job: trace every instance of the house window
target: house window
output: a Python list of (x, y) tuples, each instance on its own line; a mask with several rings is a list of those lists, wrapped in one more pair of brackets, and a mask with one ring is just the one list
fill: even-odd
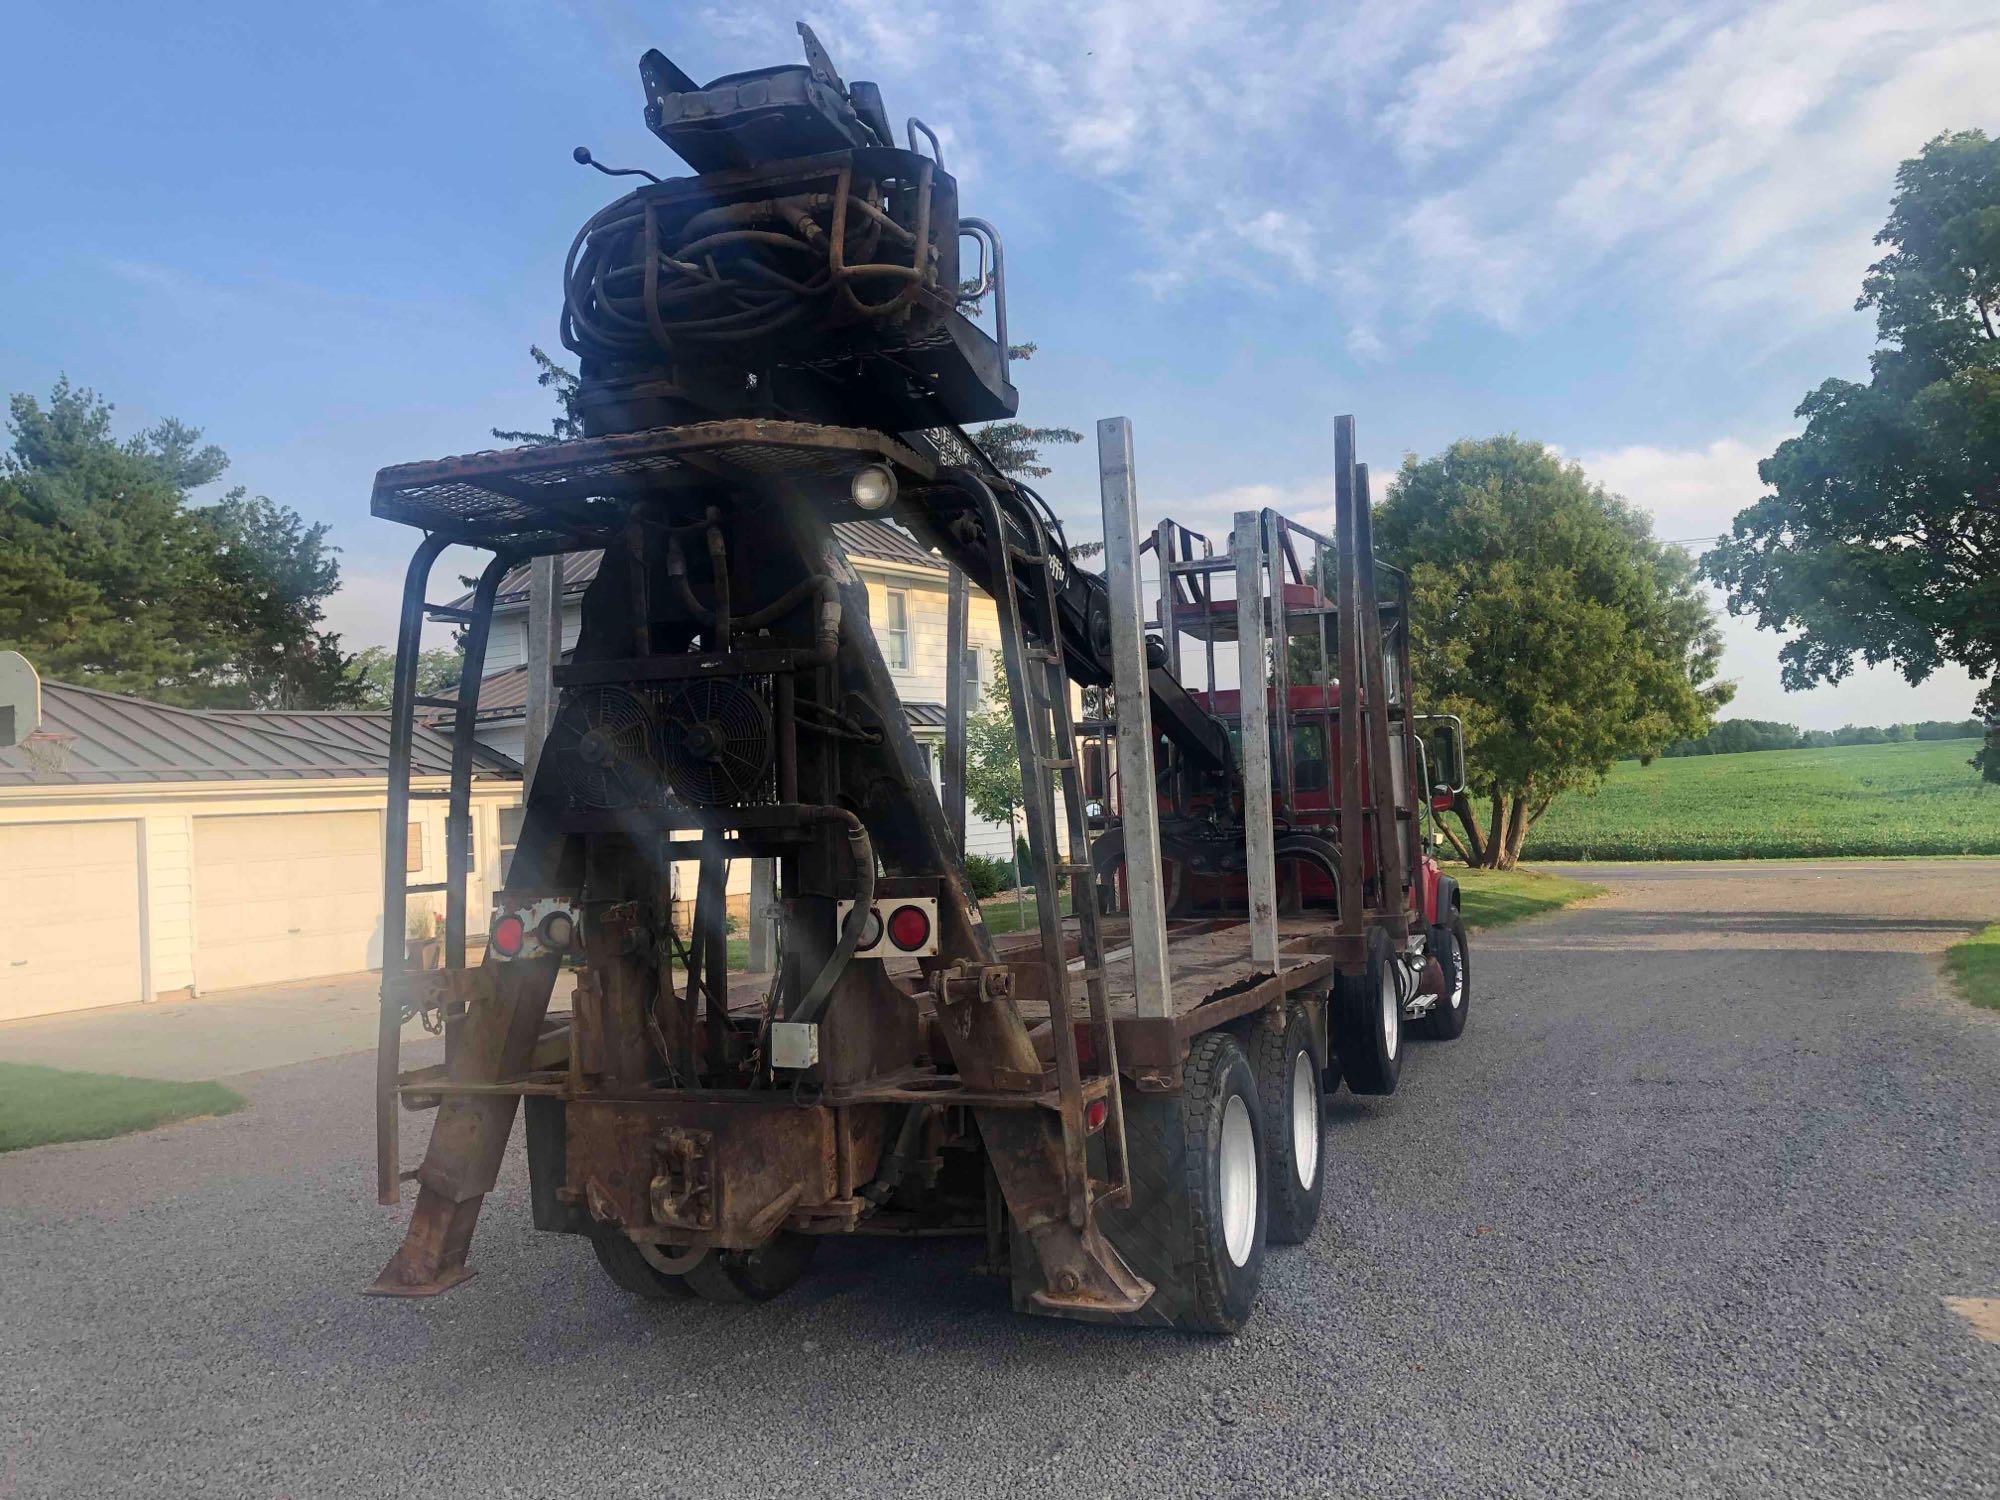
[(975, 646), (968, 646), (964, 654), (965, 666), (965, 685), (969, 698), (977, 700), (983, 685), (982, 666), (982, 650)]
[(893, 670), (904, 671), (910, 667), (910, 641), (908, 603), (908, 593), (904, 590), (890, 590), (885, 593), (883, 647), (888, 666)]

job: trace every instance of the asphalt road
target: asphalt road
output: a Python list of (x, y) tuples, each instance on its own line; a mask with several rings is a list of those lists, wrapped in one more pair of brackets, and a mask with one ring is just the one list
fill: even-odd
[(246, 1075), (250, 1112), (128, 1139), (0, 1157), (0, 1496), (254, 1496), (1203, 1495), (2000, 1495), (2000, 1358), (1943, 1299), (2000, 1296), (2000, 1016), (1968, 1011), (1936, 982), (1934, 952), (2000, 910), (2000, 861), (1614, 870), (1611, 895), (1587, 907), (1474, 940), (1475, 1012), (1461, 1042), (1416, 1045), (1395, 1098), (1335, 1101), (1329, 1139), (1329, 1212), (1312, 1244), (1272, 1255), (1258, 1318), (1235, 1340), (1207, 1340), (1017, 1319), (963, 1247), (833, 1244), (791, 1296), (762, 1308), (639, 1305), (613, 1290), (579, 1242), (530, 1232), (518, 1153), (479, 1230), (476, 1279), (438, 1301), (414, 1305), (355, 1296), (397, 1241), (399, 1220), (371, 1201), (366, 1056)]

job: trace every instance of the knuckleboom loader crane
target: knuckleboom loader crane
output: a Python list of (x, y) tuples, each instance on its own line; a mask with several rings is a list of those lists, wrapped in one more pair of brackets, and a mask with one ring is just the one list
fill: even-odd
[[(763, 1300), (794, 1283), (826, 1235), (981, 1234), (1023, 1312), (1227, 1332), (1251, 1312), (1267, 1244), (1303, 1240), (1319, 1214), (1324, 1088), (1393, 1089), (1405, 1023), (1455, 1036), (1468, 998), (1463, 924), (1423, 839), (1429, 789), (1459, 776), (1455, 725), (1423, 731), (1410, 710), (1406, 597), (1379, 590), (1350, 418), (1335, 424), (1339, 503), (1333, 538), (1264, 511), (1240, 514), (1226, 551), (1172, 522), (1139, 531), (1128, 424), (1099, 424), (1108, 572), (1076, 566), (1047, 503), (987, 462), (961, 425), (1012, 416), (1003, 241), (992, 224), (963, 214), (933, 132), (912, 117), (899, 142), (876, 86), (846, 81), (804, 25), (805, 61), (697, 82), (655, 50), (640, 61), (648, 127), (693, 170), (686, 177), (590, 166), (648, 179), (585, 223), (565, 264), (562, 341), (580, 360), (583, 438), (383, 469), (372, 511), (424, 531), (406, 580), (395, 682), (384, 920), (396, 932), (413, 894), (404, 877), (411, 724), (419, 709), (451, 715), (445, 966), (424, 972), (385, 958), (377, 1107), (380, 1199), (417, 1184), (408, 1232), (370, 1291), (424, 1297), (456, 1285), (518, 1112), (523, 1120), (535, 1227), (584, 1239), (615, 1283), (640, 1297)], [(987, 931), (834, 526), (860, 517), (895, 521), (994, 598), (1022, 762), (1038, 926), (1008, 938)], [(499, 580), (524, 559), (602, 549), (480, 961), (468, 964), (469, 776), (487, 638)], [(732, 992), (723, 901), (729, 860), (775, 860), (781, 956), (766, 984)], [(416, 692), (417, 653), (427, 618), (460, 627), (465, 657), (455, 698)], [(428, 604), (431, 565), (454, 544), (491, 554), (467, 603)], [(446, 1038), (443, 1065), (403, 1071), (401, 1028), (419, 1015)], [(668, 868), (699, 867), (690, 934), (673, 925)], [(436, 1111), (420, 1165), (402, 1168), (400, 1114)], [(1076, 686), (1119, 709), (1078, 725)], [(1217, 683), (1217, 644), (1234, 642), (1237, 690)], [(562, 967), (576, 971), (569, 1012), (549, 1004)], [(1202, 643), (1207, 686), (1190, 692), (1190, 641)]]

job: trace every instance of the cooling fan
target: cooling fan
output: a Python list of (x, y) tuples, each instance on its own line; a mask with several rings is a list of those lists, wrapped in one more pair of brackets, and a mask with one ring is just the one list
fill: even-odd
[(660, 762), (658, 728), (654, 713), (642, 696), (619, 686), (594, 686), (566, 693), (548, 737), (544, 751), (561, 770), (562, 778), (575, 803), (586, 808), (609, 809), (656, 803)]
[(660, 734), (662, 770), (669, 789), (683, 802), (698, 806), (722, 806), (767, 801), (772, 749), (772, 723), (769, 708), (758, 694), (735, 679), (710, 679), (692, 682), (664, 692), (660, 704)]

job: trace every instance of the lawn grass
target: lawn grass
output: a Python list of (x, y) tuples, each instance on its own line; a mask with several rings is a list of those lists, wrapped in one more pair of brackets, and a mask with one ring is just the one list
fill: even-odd
[(1494, 871), (1452, 866), (1446, 872), (1459, 882), (1462, 912), (1469, 928), (1490, 928), (1560, 908), (1603, 893), (1605, 887), (1548, 873), (1519, 868), (1509, 871)]
[(0, 1153), (64, 1141), (104, 1139), (201, 1116), (226, 1115), (243, 1107), (245, 1100), (230, 1090), (211, 1082), (183, 1083), (60, 1070), (39, 1065), (0, 1062)]
[(1533, 860), (1634, 860), (2000, 854), (2000, 787), (1987, 785), (1968, 764), (1980, 742), (1968, 739), (1702, 756), (1617, 765), (1597, 793), (1561, 796), (1527, 837), (1524, 853)]
[(996, 935), (1017, 932), (1038, 922), (1036, 897), (1024, 893), (1020, 900), (1018, 914), (1015, 895), (1011, 893), (988, 899), (981, 903), (982, 920), (989, 933)]
[[(1469, 870), (1455, 865), (1447, 871), (1460, 882), (1461, 907), (1469, 927), (1480, 928), (1496, 926), (1563, 907), (1603, 892), (1602, 886), (1547, 873), (1523, 869), (1504, 871)], [(1036, 922), (1036, 901), (1031, 897), (1023, 901), (1024, 919), (1017, 918), (1014, 897), (1010, 894), (981, 903), (984, 922), (990, 934), (1012, 933)]]
[(2000, 1010), (2000, 923), (1989, 926), (1968, 941), (1951, 947), (1946, 953), (1945, 966), (1967, 999), (1976, 1006)]

